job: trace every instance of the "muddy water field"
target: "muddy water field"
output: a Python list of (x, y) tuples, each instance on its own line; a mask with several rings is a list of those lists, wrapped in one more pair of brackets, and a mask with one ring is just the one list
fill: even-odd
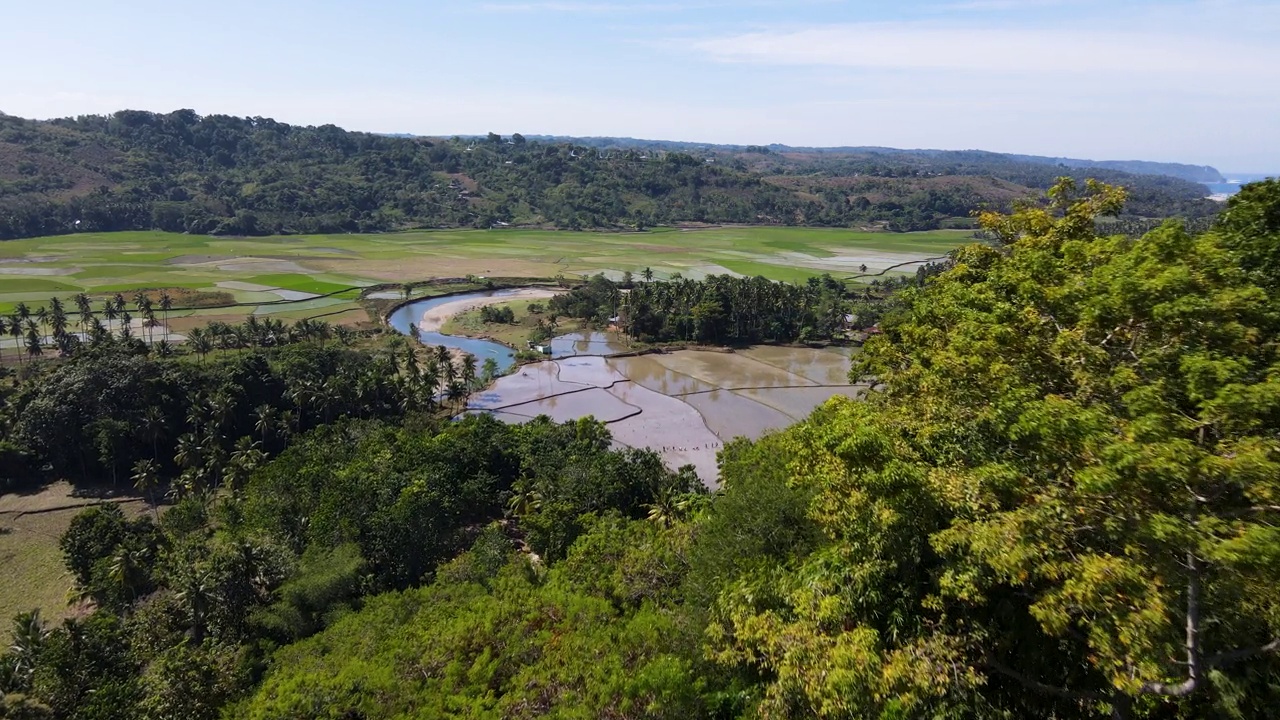
[[(718, 487), (717, 451), (735, 437), (756, 438), (795, 423), (832, 396), (860, 397), (866, 387), (848, 384), (850, 350), (841, 348), (824, 349), (760, 347), (732, 352), (689, 350), (632, 357), (564, 357), (526, 366), (498, 380), (492, 388), (474, 396), (468, 408), (474, 412), (488, 412), (505, 421), (522, 422), (544, 414), (560, 422), (590, 416), (607, 423), (617, 445), (649, 448), (660, 453), (672, 469), (691, 463), (706, 484)], [(585, 345), (587, 338), (572, 339)]]

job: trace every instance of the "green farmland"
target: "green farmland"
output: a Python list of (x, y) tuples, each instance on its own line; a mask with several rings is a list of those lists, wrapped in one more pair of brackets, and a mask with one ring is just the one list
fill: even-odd
[(906, 234), (866, 233), (834, 229), (756, 227), (662, 229), (641, 233), (608, 233), (518, 230), (419, 231), (390, 234), (292, 236), (261, 238), (229, 238), (153, 232), (82, 234), (0, 242), (0, 313), (7, 313), (20, 301), (34, 307), (82, 292), (97, 298), (117, 292), (165, 288), (207, 293), (205, 305), (235, 303), (245, 307), (188, 310), (172, 314), (178, 329), (219, 316), (241, 316), (253, 312), (299, 318), (358, 310), (358, 288), (383, 283), (401, 283), (460, 276), (588, 276), (602, 271), (615, 276), (649, 267), (660, 279), (679, 273), (693, 278), (720, 273), (762, 275), (777, 280), (798, 281), (827, 272), (839, 277), (878, 272), (892, 266), (941, 255), (970, 238), (966, 230)]

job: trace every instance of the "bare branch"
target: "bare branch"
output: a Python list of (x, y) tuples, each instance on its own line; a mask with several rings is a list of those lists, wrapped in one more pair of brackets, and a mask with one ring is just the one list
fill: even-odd
[(987, 659), (984, 664), (988, 667), (1016, 681), (1030, 689), (1051, 695), (1072, 700), (1096, 701), (1104, 698), (1100, 694), (1084, 691), (1076, 691), (1041, 682), (1016, 671), (995, 660)]

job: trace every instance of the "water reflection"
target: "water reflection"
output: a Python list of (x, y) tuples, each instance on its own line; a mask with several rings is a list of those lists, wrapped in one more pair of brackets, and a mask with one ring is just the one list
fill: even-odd
[(717, 486), (716, 454), (723, 443), (737, 436), (756, 438), (800, 420), (833, 395), (860, 396), (865, 388), (843, 385), (849, 369), (849, 352), (833, 349), (783, 348), (755, 348), (739, 353), (688, 351), (621, 358), (571, 357), (529, 365), (497, 381), (493, 388), (472, 398), (471, 408), (492, 411), (502, 419), (520, 423), (542, 412), (560, 421), (593, 416), (608, 423), (615, 440), (630, 447), (648, 447), (660, 453), (671, 468), (692, 463), (708, 486)]
[(610, 355), (628, 351), (626, 344), (618, 340), (614, 334), (594, 331), (587, 334), (581, 333), (571, 333), (552, 338), (551, 345), (553, 358), (593, 355)]

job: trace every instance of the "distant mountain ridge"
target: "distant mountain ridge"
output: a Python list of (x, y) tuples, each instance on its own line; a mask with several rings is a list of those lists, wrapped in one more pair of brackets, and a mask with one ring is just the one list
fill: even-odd
[(347, 131), (332, 125), (295, 126), (264, 118), (198, 114), (191, 110), (158, 113), (128, 110), (106, 115), (35, 121), (0, 114), (0, 239), (79, 232), (153, 229), (213, 235), (259, 235), (389, 231), (427, 227), (476, 227), (635, 228), (688, 223), (798, 225), (903, 231), (973, 227), (976, 210), (1007, 210), (1020, 200), (1038, 198), (1062, 176), (1095, 179), (1128, 188), (1128, 201), (1120, 219), (1139, 229), (1169, 217), (1205, 219), (1218, 213), (1204, 185), (1168, 175), (1140, 175), (1104, 167), (1075, 168), (977, 151), (803, 151), (783, 146), (720, 146), (607, 139), (541, 142), (520, 135), (461, 138), (400, 137)]
[(904, 149), (876, 146), (841, 146), (825, 147), (770, 144), (761, 146), (654, 140), (608, 137), (532, 136), (528, 139), (553, 142), (568, 142), (593, 147), (607, 147), (682, 151), (743, 152), (762, 147), (777, 153), (862, 156), (871, 155), (895, 155), (943, 158), (950, 156), (990, 155), (1014, 161), (1081, 169), (1106, 169), (1138, 175), (1155, 175), (1173, 177), (1201, 184), (1226, 182), (1225, 177), (1214, 167), (1178, 163), (1134, 160), (1098, 160), (1005, 153), (977, 150)]

